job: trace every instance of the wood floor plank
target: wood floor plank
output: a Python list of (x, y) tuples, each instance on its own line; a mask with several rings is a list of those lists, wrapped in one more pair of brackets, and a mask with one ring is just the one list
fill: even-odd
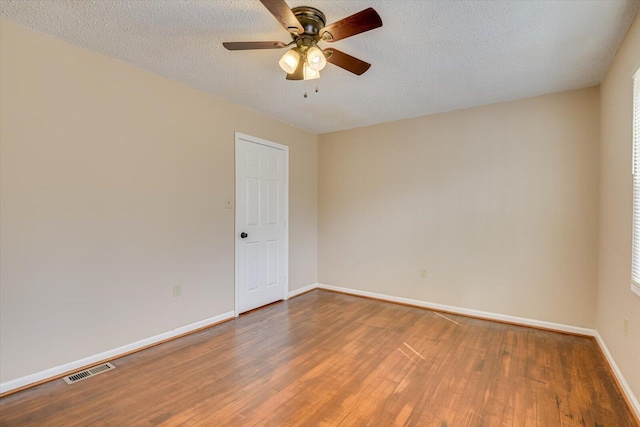
[(69, 386), (59, 379), (0, 399), (0, 426), (150, 425), (155, 426), (196, 425), (237, 426), (539, 426), (638, 426), (609, 370), (595, 340), (471, 318), (318, 290), (251, 312), (236, 319), (113, 361), (117, 369)]

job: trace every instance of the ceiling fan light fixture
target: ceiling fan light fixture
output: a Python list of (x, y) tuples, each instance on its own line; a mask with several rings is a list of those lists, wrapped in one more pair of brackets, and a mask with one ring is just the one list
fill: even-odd
[(320, 78), (320, 72), (311, 68), (309, 64), (305, 61), (303, 68), (303, 79), (305, 80), (309, 80), (316, 79)]
[(289, 8), (285, 0), (259, 0), (289, 33), (292, 39), (289, 43), (278, 41), (223, 42), (223, 46), (228, 50), (235, 51), (266, 49), (279, 49), (291, 47), (280, 59), (279, 65), (287, 74), (286, 79), (295, 81), (316, 79), (320, 77), (319, 72), (324, 69), (328, 62), (356, 75), (361, 75), (369, 69), (370, 64), (332, 48), (322, 50), (317, 44), (321, 42), (333, 42), (345, 39), (383, 26), (382, 20), (377, 12), (371, 7), (354, 14), (328, 25), (324, 13), (314, 7), (304, 6)]
[(291, 49), (285, 53), (282, 57), (279, 62), (280, 67), (288, 74), (293, 74), (298, 66), (300, 60), (300, 56), (299, 52), (295, 49)]
[(327, 62), (326, 58), (324, 54), (321, 49), (316, 46), (311, 46), (313, 47), (309, 48), (306, 54), (307, 62), (312, 70), (319, 72), (326, 66)]

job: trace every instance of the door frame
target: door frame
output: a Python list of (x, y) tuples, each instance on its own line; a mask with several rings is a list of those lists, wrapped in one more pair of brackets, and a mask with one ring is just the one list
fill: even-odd
[(237, 203), (238, 185), (237, 176), (239, 156), (238, 155), (238, 141), (242, 140), (250, 143), (262, 145), (284, 151), (284, 165), (285, 177), (284, 200), (284, 207), (285, 211), (283, 215), (285, 223), (284, 237), (285, 249), (285, 275), (283, 296), (283, 300), (288, 299), (289, 279), (289, 148), (288, 146), (238, 132), (235, 132), (234, 145), (235, 160), (234, 161), (234, 261), (234, 313), (235, 317), (239, 317), (239, 251), (238, 238), (240, 231), (238, 228), (238, 216)]

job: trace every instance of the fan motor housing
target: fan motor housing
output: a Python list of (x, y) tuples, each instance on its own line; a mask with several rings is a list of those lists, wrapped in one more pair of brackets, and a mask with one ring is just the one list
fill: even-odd
[(326, 24), (326, 18), (323, 12), (315, 8), (307, 6), (299, 6), (291, 9), (294, 14), (304, 29), (304, 34), (308, 35), (317, 36), (322, 29)]

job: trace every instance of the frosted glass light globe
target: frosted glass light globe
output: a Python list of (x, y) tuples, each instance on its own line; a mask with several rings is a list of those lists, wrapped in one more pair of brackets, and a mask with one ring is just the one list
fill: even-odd
[(295, 49), (291, 49), (283, 55), (279, 62), (280, 67), (288, 74), (294, 73), (299, 63), (300, 59), (300, 55)]
[(321, 71), (325, 67), (327, 63), (326, 59), (322, 50), (315, 46), (309, 48), (306, 54), (307, 60), (307, 64), (308, 62), (310, 68), (315, 71)]
[(305, 62), (304, 64), (303, 71), (303, 79), (305, 80), (309, 80), (316, 79), (320, 77), (320, 72), (315, 70), (311, 68), (309, 64)]

